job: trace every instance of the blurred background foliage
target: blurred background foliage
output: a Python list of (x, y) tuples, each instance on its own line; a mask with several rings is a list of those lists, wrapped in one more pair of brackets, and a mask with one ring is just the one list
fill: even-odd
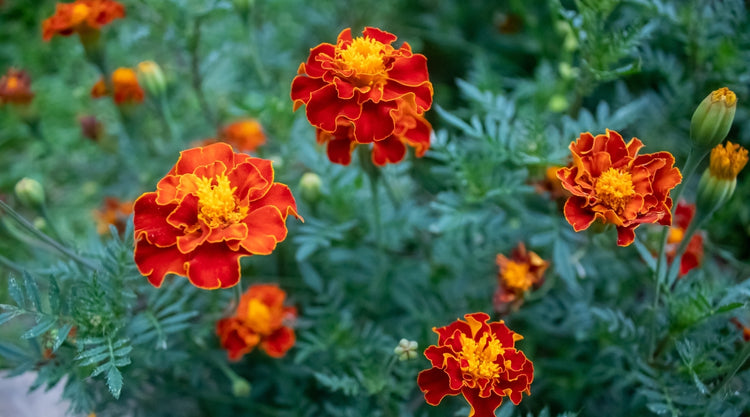
[[(509, 0), (303, 1), (297, 0), (123, 0), (128, 15), (102, 30), (108, 68), (133, 67), (143, 60), (157, 61), (167, 77), (168, 120), (153, 97), (121, 114), (109, 99), (92, 100), (88, 91), (100, 77), (75, 37), (41, 41), (41, 22), (54, 13), (55, 1), (0, 1), (0, 71), (12, 66), (28, 71), (36, 95), (29, 111), (0, 106), (0, 197), (42, 230), (95, 263), (94, 269), (42, 246), (7, 216), (0, 214), (0, 253), (3, 258), (0, 303), (8, 305), (0, 319), (0, 365), (14, 373), (38, 371), (37, 386), (64, 384), (73, 415), (99, 415), (417, 416), (468, 415), (463, 398), (448, 398), (438, 407), (427, 406), (416, 384), (416, 373), (428, 366), (425, 358), (399, 363), (392, 353), (400, 338), (418, 341), (421, 350), (437, 341), (431, 330), (473, 311), (492, 311), (492, 295), (497, 286), (496, 254), (510, 252), (520, 241), (551, 263), (543, 286), (527, 296), (523, 307), (501, 318), (526, 338), (517, 344), (536, 365), (532, 394), (516, 407), (506, 401), (499, 416), (600, 415), (740, 416), (749, 413), (749, 347), (730, 318), (749, 325), (750, 183), (742, 173), (734, 196), (705, 227), (706, 260), (655, 303), (652, 276), (635, 247), (616, 248), (613, 230), (575, 234), (562, 216), (560, 203), (538, 189), (548, 167), (568, 164), (568, 144), (582, 132), (603, 133), (606, 128), (643, 140), (646, 152), (671, 151), (681, 166), (687, 156), (690, 114), (711, 90), (727, 85), (738, 97), (737, 115), (728, 139), (750, 147), (750, 24), (746, 0)], [(179, 277), (155, 290), (137, 273), (132, 262), (132, 229), (99, 235), (92, 214), (108, 196), (131, 200), (150, 190), (176, 161), (178, 151), (215, 136), (222, 125), (242, 117), (259, 119), (269, 140), (256, 154), (275, 161), (276, 179), (291, 186), (306, 222), (289, 221), (289, 236), (272, 255), (243, 259), (243, 283), (278, 282), (299, 310), (296, 347), (280, 360), (255, 351), (237, 363), (228, 363), (213, 332), (216, 320), (230, 313), (234, 291), (197, 291)], [(302, 111), (292, 112), (288, 86), (311, 48), (350, 26), (356, 34), (365, 26), (382, 27), (427, 56), (436, 102), (428, 116), (436, 130), (427, 156), (383, 168), (373, 188), (364, 167), (329, 163)], [(45, 215), (20, 204), (12, 188), (24, 176), (43, 183), (49, 210)], [(98, 143), (83, 137), (78, 118), (94, 114), (103, 124), (106, 133)], [(310, 171), (321, 178), (321, 189), (305, 190), (299, 179)], [(659, 227), (638, 229), (642, 242), (658, 241)], [(688, 182), (682, 197), (692, 202), (696, 184)], [(129, 135), (132, 147), (126, 156), (120, 144), (122, 135)]]

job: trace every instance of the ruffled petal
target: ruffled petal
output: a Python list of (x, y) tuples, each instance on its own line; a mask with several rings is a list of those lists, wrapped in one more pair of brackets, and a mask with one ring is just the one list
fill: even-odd
[(206, 289), (228, 288), (238, 284), (240, 277), (240, 265), (239, 258), (248, 253), (236, 252), (232, 252), (223, 244), (203, 244), (191, 253), (192, 257), (186, 266), (185, 274), (192, 284), (199, 288)]
[(457, 395), (459, 391), (451, 390), (449, 387), (449, 382), (448, 375), (439, 368), (432, 368), (420, 372), (418, 375), (417, 382), (420, 389), (424, 394), (426, 402), (431, 405), (438, 405), (446, 395)]

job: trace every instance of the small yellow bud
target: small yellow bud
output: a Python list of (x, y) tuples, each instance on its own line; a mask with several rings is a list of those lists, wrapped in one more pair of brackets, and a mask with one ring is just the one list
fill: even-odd
[(311, 172), (306, 172), (308, 173), (303, 174), (300, 180), (299, 186), (300, 186), (302, 198), (306, 201), (310, 203), (316, 202), (320, 198), (321, 192), (322, 182), (320, 177), (316, 174)]
[(727, 202), (732, 195), (736, 187), (736, 177), (748, 161), (748, 151), (740, 146), (727, 141), (726, 146), (718, 145), (711, 151), (709, 168), (705, 170), (699, 182), (696, 198), (697, 217), (706, 218)]
[(166, 90), (166, 81), (163, 73), (159, 65), (153, 61), (142, 61), (137, 66), (137, 75), (140, 83), (151, 96), (158, 97), (162, 95)]
[(691, 139), (696, 146), (706, 149), (715, 147), (724, 140), (729, 131), (735, 116), (737, 99), (735, 93), (724, 87), (710, 93), (699, 105), (692, 116), (690, 134)]
[(15, 193), (21, 204), (30, 208), (39, 208), (45, 204), (45, 194), (42, 185), (37, 181), (33, 179), (24, 177), (15, 184)]

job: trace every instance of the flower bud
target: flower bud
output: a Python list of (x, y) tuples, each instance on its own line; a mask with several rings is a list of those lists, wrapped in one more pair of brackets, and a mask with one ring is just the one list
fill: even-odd
[(316, 173), (308, 172), (303, 174), (300, 180), (299, 186), (300, 186), (302, 198), (306, 201), (312, 203), (316, 202), (320, 198), (321, 192), (322, 183), (320, 178)]
[(726, 146), (719, 145), (711, 150), (709, 167), (703, 174), (699, 182), (696, 200), (698, 215), (703, 219), (710, 215), (728, 201), (736, 187), (736, 177), (748, 161), (748, 151), (737, 144), (727, 141)]
[(235, 397), (249, 397), (251, 390), (251, 386), (248, 381), (241, 377), (235, 377), (232, 381), (232, 392)]
[(42, 185), (37, 181), (33, 179), (25, 177), (16, 183), (15, 190), (16, 195), (21, 203), (25, 206), (32, 208), (38, 208), (45, 204), (45, 194)]
[(399, 360), (403, 361), (417, 358), (417, 351), (418, 345), (416, 341), (410, 341), (404, 338), (402, 338), (399, 342), (398, 346), (394, 350), (394, 354), (398, 356)]
[(137, 66), (137, 74), (140, 84), (145, 88), (149, 95), (156, 97), (160, 97), (166, 90), (166, 80), (162, 71), (159, 65), (153, 61), (142, 61)]
[(692, 116), (690, 134), (691, 139), (696, 146), (708, 149), (717, 146), (725, 138), (728, 133), (734, 118), (736, 110), (736, 96), (732, 91), (725, 87), (714, 91), (705, 98), (699, 105)]

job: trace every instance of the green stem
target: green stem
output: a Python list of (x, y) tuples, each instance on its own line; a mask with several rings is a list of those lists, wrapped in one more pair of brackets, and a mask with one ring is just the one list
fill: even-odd
[(201, 36), (201, 32), (202, 16), (197, 16), (193, 23), (193, 32), (189, 42), (190, 66), (192, 81), (192, 87), (195, 93), (202, 111), (210, 124), (218, 129), (219, 127), (219, 122), (210, 107), (203, 91), (203, 78), (200, 69), (200, 60), (198, 52)]
[(367, 146), (359, 146), (357, 152), (361, 168), (367, 174), (372, 199), (371, 204), (373, 212), (374, 221), (373, 226), (376, 244), (378, 248), (382, 250), (384, 248), (382, 238), (382, 223), (378, 187), (378, 181), (380, 173), (369, 158)]
[(253, 3), (252, 8), (254, 9), (243, 15), (240, 15), (249, 40), (247, 46), (250, 56), (252, 64), (263, 86), (269, 86), (269, 77), (260, 58), (257, 40), (257, 32), (254, 25), (251, 24), (250, 20), (250, 16), (254, 16), (256, 7)]
[(40, 211), (43, 218), (52, 235), (52, 237), (58, 240), (62, 240), (62, 237), (50, 216), (46, 204), (41, 204)]
[(35, 227), (27, 220), (16, 212), (4, 202), (0, 199), (0, 206), (3, 210), (29, 233), (36, 238), (54, 249), (64, 255), (84, 266), (92, 270), (98, 270), (97, 266), (91, 261), (79, 255), (42, 232)]

